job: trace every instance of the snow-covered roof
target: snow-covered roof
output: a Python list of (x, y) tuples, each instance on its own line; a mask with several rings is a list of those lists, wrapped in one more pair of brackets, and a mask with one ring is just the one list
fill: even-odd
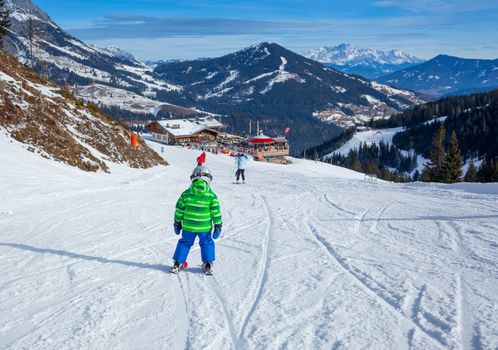
[(193, 135), (201, 131), (208, 129), (218, 129), (224, 126), (220, 122), (212, 117), (203, 117), (201, 118), (178, 119), (174, 119), (164, 120), (158, 121), (159, 125), (174, 136), (176, 137), (183, 136), (188, 136)]

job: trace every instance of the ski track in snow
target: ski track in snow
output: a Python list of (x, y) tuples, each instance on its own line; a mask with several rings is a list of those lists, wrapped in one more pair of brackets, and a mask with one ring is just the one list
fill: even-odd
[(407, 319), (411, 323), (428, 336), (436, 347), (444, 346), (439, 339), (436, 338), (429, 334), (410, 318), (400, 311), (397, 305), (394, 304), (373, 287), (355, 272), (349, 265), (346, 260), (341, 257), (332, 246), (324, 237), (320, 235), (318, 230), (314, 226), (310, 225), (310, 228), (315, 235), (316, 238), (322, 245), (330, 255), (345, 272), (350, 276), (370, 295), (377, 299), (382, 304), (395, 311), (401, 316)]
[(271, 253), (270, 238), (270, 234), (272, 227), (272, 219), (269, 207), (268, 208), (267, 200), (262, 196), (262, 200), (263, 206), (265, 210), (267, 221), (267, 226), (265, 232), (265, 241), (263, 247), (258, 283), (256, 296), (255, 297), (248, 312), (244, 318), (239, 334), (239, 338), (244, 338), (245, 332), (249, 322), (262, 296), (265, 284), (268, 278), (268, 270), (270, 262)]
[[(189, 268), (177, 275), (167, 273), (178, 238), (171, 232), (172, 217), (177, 197), (185, 189), (198, 152), (167, 146), (164, 154), (171, 167), (135, 171), (116, 165), (111, 174), (87, 174), (18, 149), (0, 138), (2, 171), (0, 217), (0, 349), (85, 349), (89, 348), (130, 349), (168, 348), (183, 349), (369, 348), (382, 349), (498, 349), (498, 251), (498, 215), (496, 194), (465, 192), (438, 185), (417, 186), (363, 181), (363, 175), (325, 164), (296, 160), (294, 165), (283, 166), (250, 162), (247, 171), (248, 184), (233, 186), (233, 158), (208, 154), (208, 163), (214, 175), (213, 188), (221, 200), (224, 219), (223, 233), (216, 242), (217, 256), (213, 276), (205, 276), (199, 267), (200, 253), (197, 243), (189, 253)], [(151, 144), (158, 151), (161, 145)]]

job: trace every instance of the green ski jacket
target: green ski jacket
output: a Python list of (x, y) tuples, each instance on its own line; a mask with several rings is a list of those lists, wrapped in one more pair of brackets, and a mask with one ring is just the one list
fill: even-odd
[(213, 224), (221, 224), (222, 220), (219, 200), (216, 195), (205, 181), (201, 180), (197, 180), (192, 183), (189, 189), (183, 192), (177, 202), (174, 220), (178, 222), (181, 222), (184, 230), (197, 233), (202, 232), (211, 232)]

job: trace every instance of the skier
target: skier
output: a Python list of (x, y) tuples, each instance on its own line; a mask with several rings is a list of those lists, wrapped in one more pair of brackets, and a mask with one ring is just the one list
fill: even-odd
[(198, 157), (197, 158), (197, 165), (200, 166), (204, 165), (204, 164), (206, 160), (206, 154), (203, 150), (203, 153)]
[(216, 195), (210, 188), (210, 184), (212, 180), (212, 176), (209, 169), (205, 166), (197, 166), (190, 177), (192, 182), (190, 188), (184, 191), (178, 200), (174, 217), (174, 230), (176, 235), (182, 234), (182, 238), (178, 242), (173, 258), (174, 264), (170, 271), (173, 273), (177, 273), (184, 268), (187, 257), (197, 235), (198, 236), (200, 245), (203, 268), (206, 274), (211, 275), (213, 262), (215, 261), (215, 245), (213, 240), (219, 238), (222, 228), (222, 219), (221, 215), (220, 204)]
[(239, 182), (240, 177), (242, 177), (242, 183), (245, 183), (245, 173), (246, 165), (248, 160), (248, 156), (242, 153), (238, 153), (235, 157), (235, 161), (237, 166), (236, 177), (236, 183), (240, 183)]

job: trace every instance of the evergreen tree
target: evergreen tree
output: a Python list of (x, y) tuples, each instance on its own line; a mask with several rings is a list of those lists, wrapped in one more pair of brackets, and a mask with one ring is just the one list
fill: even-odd
[(355, 171), (360, 172), (362, 172), (362, 167), (360, 162), (357, 157), (353, 163), (352, 169)]
[(481, 182), (486, 182), (490, 181), (487, 178), (487, 170), (488, 166), (486, 160), (484, 159), (481, 163), (478, 170), (477, 175), (478, 173), (478, 181)]
[(432, 169), (428, 166), (426, 165), (422, 171), (420, 177), (420, 181), (427, 182), (431, 182), (433, 178), (433, 173)]
[(422, 173), (422, 181), (426, 181), (443, 182), (444, 180), (443, 169), (443, 165), (446, 157), (446, 153), (445, 149), (444, 142), (446, 135), (446, 131), (443, 123), (433, 137), (432, 144), (433, 148), (430, 155), (430, 161), (425, 167)]
[(495, 162), (494, 171), (493, 170), (492, 181), (494, 182), (498, 182), (498, 158)]
[(417, 169), (414, 173), (412, 177), (412, 181), (416, 182), (417, 180), (418, 182), (421, 177), (420, 171)]
[(487, 172), (486, 170), (487, 176), (487, 181), (490, 182), (497, 182), (498, 180), (498, 175), (496, 171), (497, 171), (498, 167), (498, 160), (491, 159), (488, 163)]
[(4, 0), (0, 0), (0, 50), (4, 49), (3, 48), (3, 41), (4, 37), (8, 34), (8, 29), (10, 26), (10, 21), (9, 17), (10, 15), (10, 11), (6, 10), (5, 9), (5, 2)]
[(452, 183), (459, 182), (461, 178), (462, 174), (462, 159), (455, 131), (453, 131), (451, 137), (447, 153), (445, 157), (444, 162), (442, 168), (441, 179), (448, 183)]
[(464, 177), (464, 181), (467, 182), (477, 182), (478, 180), (477, 168), (476, 168), (474, 163), (473, 160), (471, 160), (467, 171)]

